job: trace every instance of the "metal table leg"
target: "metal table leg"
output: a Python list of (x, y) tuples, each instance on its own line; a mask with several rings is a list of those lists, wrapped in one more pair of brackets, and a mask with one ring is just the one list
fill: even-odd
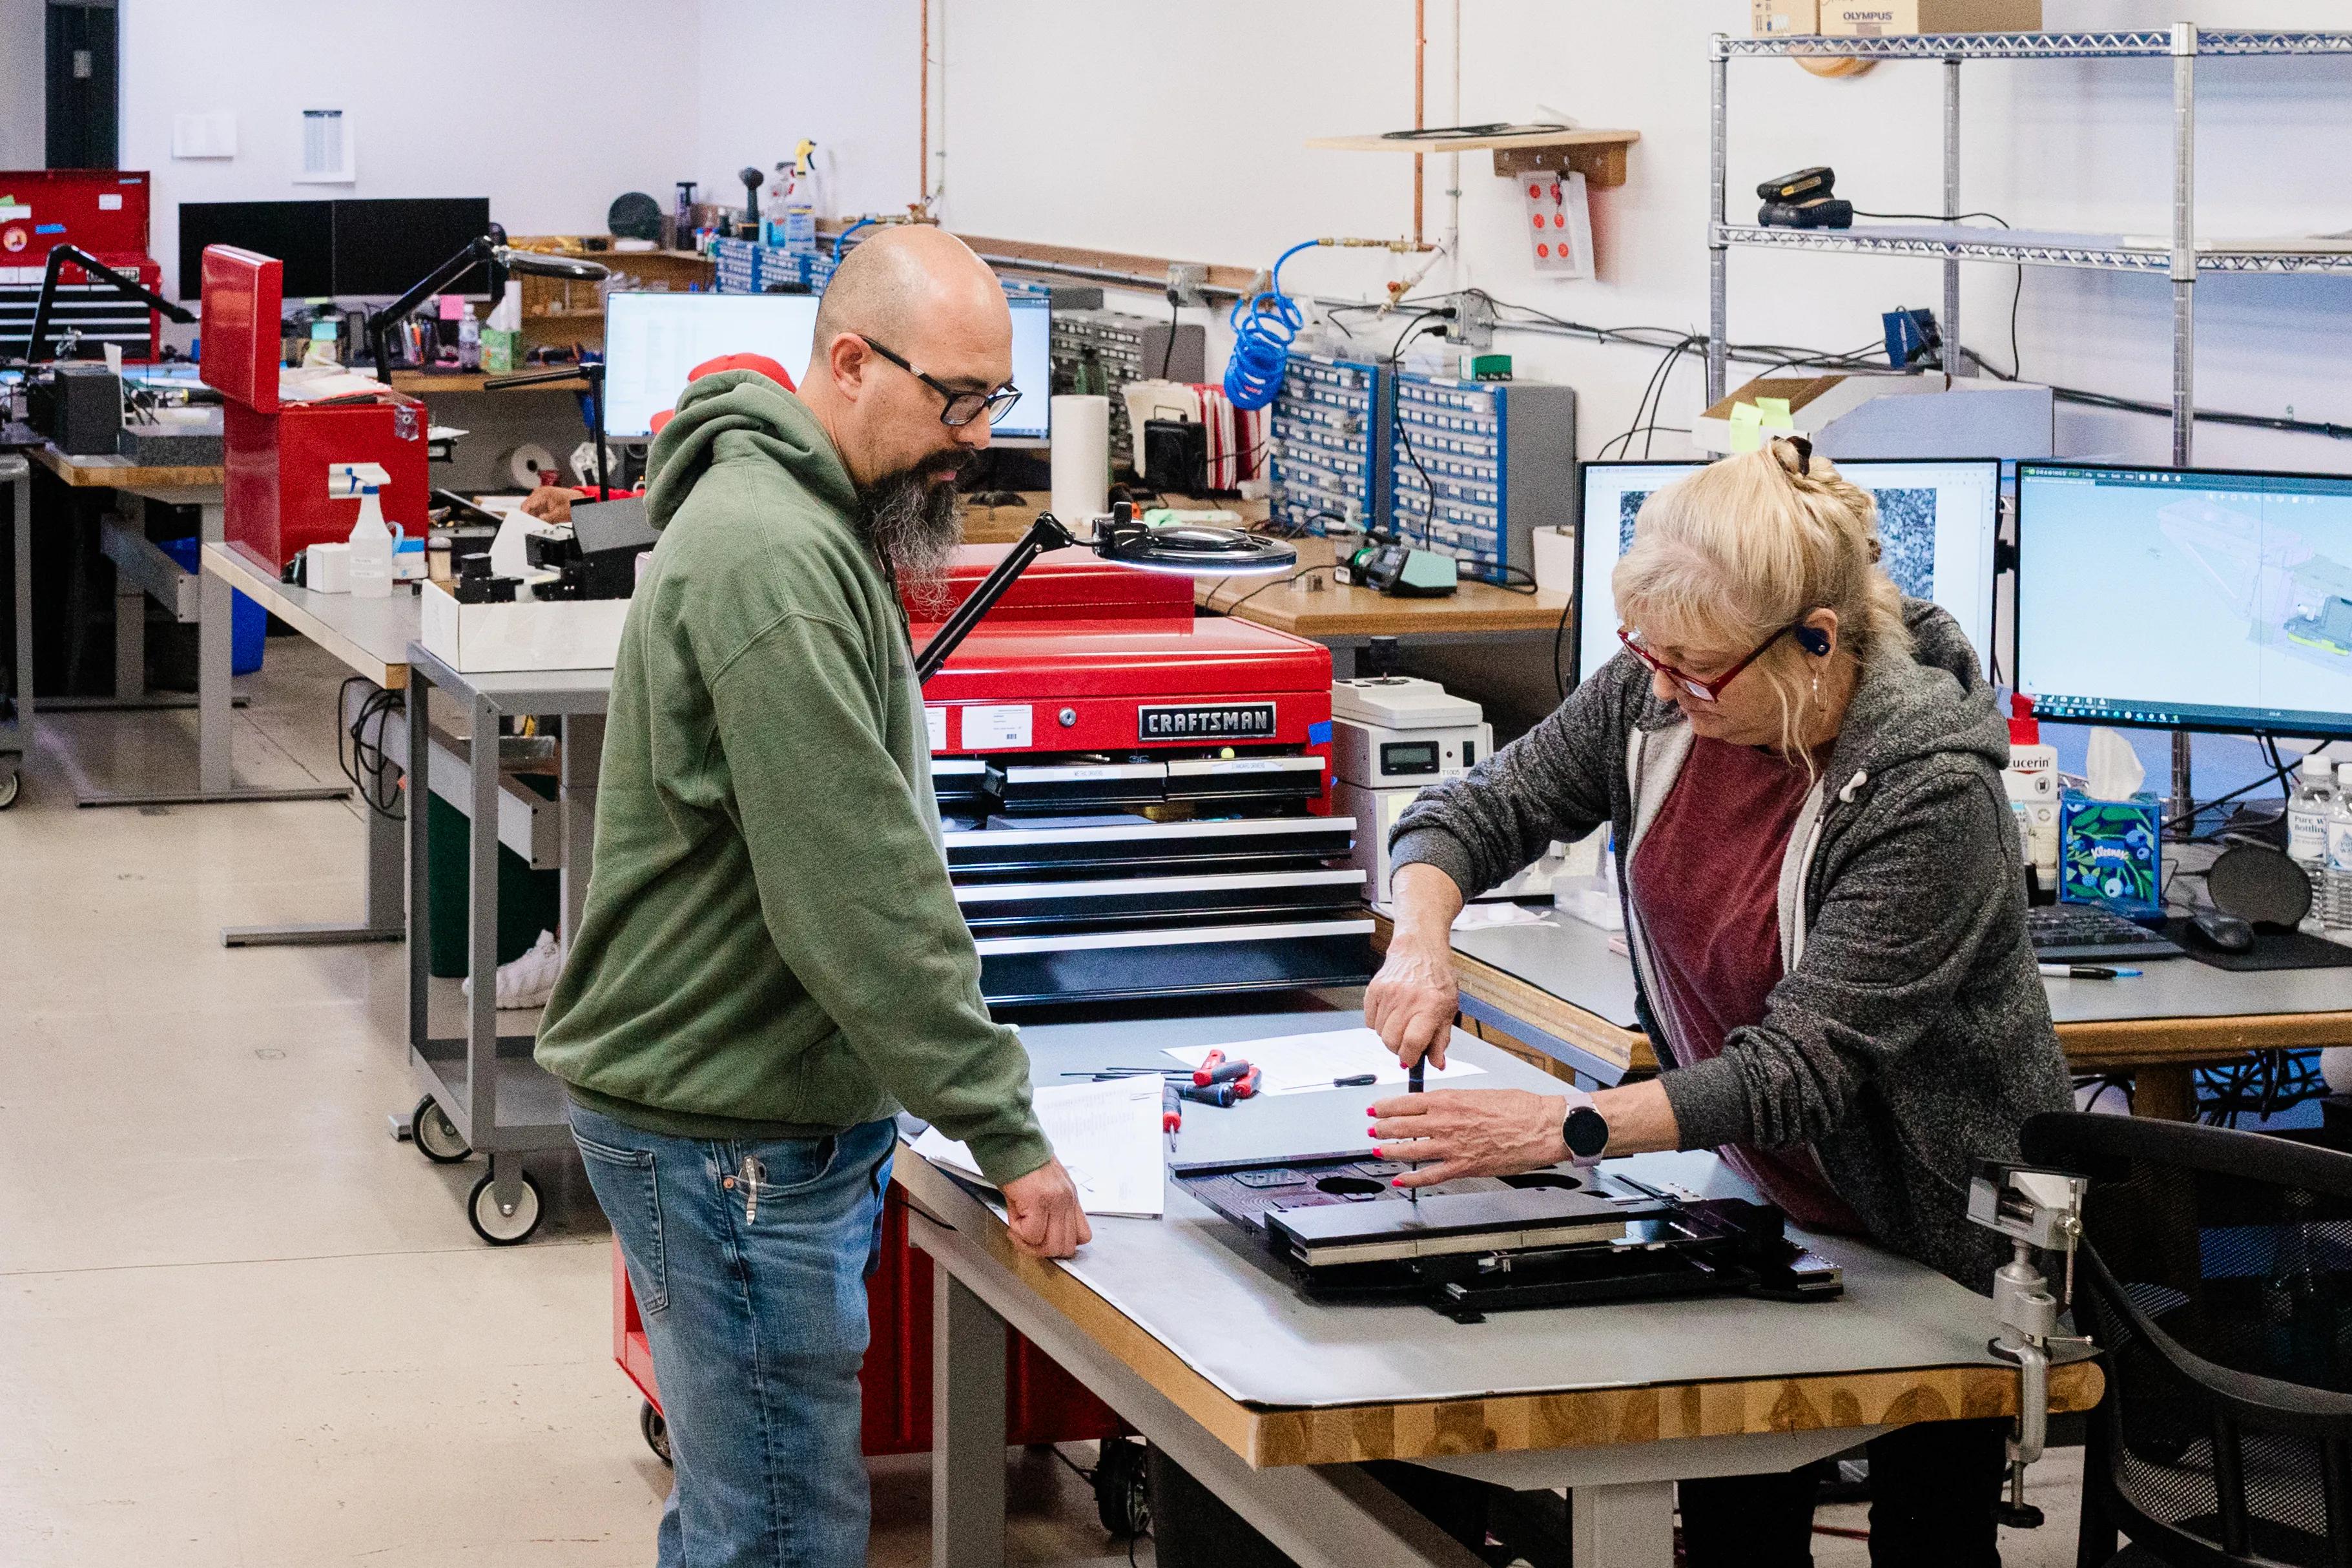
[(0, 786), (12, 805), (20, 787), (19, 768), (33, 742), (34, 707), (30, 504), (31, 484), (28, 462), (20, 456), (0, 457), (0, 479), (7, 483), (13, 498), (12, 552), (14, 576), (14, 655), (12, 689), (15, 705), (13, 740), (8, 730), (0, 729), (0, 768), (5, 768)]
[[(339, 800), (348, 798), (351, 790), (342, 784), (289, 787), (242, 786), (235, 783), (232, 754), (233, 697), (231, 619), (234, 590), (224, 577), (200, 569), (198, 777), (196, 788), (148, 792), (101, 792), (80, 788), (78, 804), (85, 807), (169, 805), (242, 802)], [(201, 503), (203, 543), (225, 541), (224, 506), (216, 500)]]
[[(367, 837), (363, 863), (362, 919), (360, 923), (331, 922), (223, 928), (224, 946), (326, 945), (400, 941), (407, 934), (402, 889), (404, 857), (402, 819), (388, 818), (364, 799), (362, 805)], [(347, 726), (358, 707), (382, 689), (368, 682), (364, 690), (353, 690), (347, 699), (341, 717)]]
[(933, 1321), (932, 1568), (1001, 1568), (1004, 1562), (1007, 1361), (1003, 1320), (944, 1267), (934, 1269)]

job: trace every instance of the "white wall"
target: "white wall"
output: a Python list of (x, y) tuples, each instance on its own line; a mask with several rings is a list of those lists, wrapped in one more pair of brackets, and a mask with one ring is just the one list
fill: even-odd
[[(618, 0), (503, 0), (470, 5), (453, 0), (338, 0), (327, 5), (306, 0), (121, 0), (121, 166), (153, 173), (152, 255), (163, 267), (167, 293), (176, 290), (179, 202), (488, 195), (494, 217), (515, 234), (603, 232), (609, 203), (625, 190), (643, 190), (664, 201), (689, 153), (698, 63), (692, 7), (661, 7), (661, 26), (648, 32), (648, 7)], [(354, 139), (356, 184), (299, 184), (299, 111), (306, 107), (342, 107)], [(218, 110), (236, 114), (239, 153), (231, 160), (175, 160), (170, 155), (174, 115)]]
[(45, 0), (0, 0), (0, 169), (29, 170), (45, 167)]
[[(1306, 137), (1411, 123), (1411, 0), (1198, 0), (1181, 9), (1076, 0), (932, 0), (949, 12), (944, 74), (945, 218), (967, 232), (1265, 266), (1289, 242), (1318, 234), (1397, 235), (1410, 225), (1409, 163), (1401, 156), (1307, 152)], [(1595, 197), (1603, 275), (1593, 282), (1539, 281), (1526, 258), (1514, 184), (1494, 178), (1483, 154), (1463, 158), (1464, 281), (1587, 323), (1706, 328), (1708, 34), (1745, 29), (1744, 0), (1474, 0), (1465, 10), (1463, 117), (1535, 119), (1547, 102), (1591, 125), (1640, 129), (1629, 185)], [(2167, 61), (1971, 64), (1964, 76), (1963, 196), (2021, 225), (2161, 232), (2168, 225), (2171, 79)], [(705, 106), (741, 98), (740, 110), (706, 111), (698, 164), (724, 176), (742, 120), (877, 152), (881, 165), (845, 167), (841, 183), (885, 208), (905, 201), (914, 106), (912, 49), (835, 41), (832, 5), (707, 2), (700, 89)], [(2206, 232), (2243, 235), (2352, 227), (2352, 194), (2339, 175), (2352, 128), (2352, 61), (2203, 63), (2199, 142)], [(1859, 81), (1819, 81), (1784, 60), (1732, 68), (1733, 211), (1758, 179), (1817, 161), (1838, 167), (1840, 193), (1883, 210), (1931, 210), (1939, 200), (1940, 68), (1887, 63)], [(2200, 284), (2199, 400), (2210, 407), (2352, 421), (2342, 364), (2352, 309), (2352, 280), (2251, 278)], [(2163, 403), (2169, 395), (2170, 290), (2163, 279), (2029, 269), (2019, 318), (2028, 375)], [(1880, 311), (1902, 304), (1941, 306), (1940, 268), (1933, 262), (1734, 252), (1730, 317), (1735, 338), (1839, 349), (1877, 340)], [(1506, 341), (1525, 374), (1565, 378), (1581, 391), (1586, 453), (1627, 425), (1655, 354), (1522, 335)], [(2151, 26), (2177, 15), (2211, 26), (2340, 26), (2342, 8), (2318, 0), (2044, 0), (2051, 26)], [(2352, 469), (2352, 444), (2204, 427), (2202, 461)], [(2062, 415), (2064, 449), (2163, 459), (2169, 447), (2163, 420), (2075, 412)], [(1965, 271), (1963, 339), (2005, 363), (2011, 271), (1974, 266)], [(1385, 256), (1321, 252), (1301, 258), (1285, 277), (1293, 290), (1367, 295), (1396, 269)], [(736, 81), (771, 70), (799, 82), (813, 45), (825, 52), (824, 113), (766, 108)], [(1447, 0), (1430, 0), (1429, 118), (1448, 114)], [(1668, 424), (1687, 424), (1704, 386), (1696, 360), (1685, 361), (1664, 402)], [(1443, 231), (1444, 162), (1432, 161), (1426, 229)]]

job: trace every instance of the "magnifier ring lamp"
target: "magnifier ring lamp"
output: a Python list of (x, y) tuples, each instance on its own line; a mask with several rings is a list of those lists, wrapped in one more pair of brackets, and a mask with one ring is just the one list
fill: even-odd
[(915, 660), (919, 682), (928, 682), (1038, 555), (1051, 550), (1076, 547), (1090, 549), (1102, 559), (1141, 569), (1213, 576), (1268, 574), (1292, 567), (1297, 559), (1296, 547), (1241, 530), (1191, 523), (1150, 525), (1135, 517), (1131, 504), (1122, 501), (1085, 537), (1074, 533), (1051, 512), (1041, 512), (1018, 542), (973, 593), (956, 607)]

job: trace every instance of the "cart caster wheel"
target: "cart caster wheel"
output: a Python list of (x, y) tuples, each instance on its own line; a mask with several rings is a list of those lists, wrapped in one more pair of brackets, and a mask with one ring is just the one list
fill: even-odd
[(411, 1119), (411, 1134), (414, 1144), (425, 1158), (436, 1163), (458, 1163), (469, 1159), (472, 1151), (452, 1121), (433, 1098), (427, 1096), (419, 1102)]
[(640, 1430), (649, 1448), (666, 1465), (675, 1467), (666, 1420), (662, 1414), (649, 1401), (642, 1403), (639, 1416)]
[(1140, 1537), (1150, 1532), (1150, 1512), (1147, 1483), (1146, 1448), (1143, 1445), (1122, 1438), (1103, 1438), (1091, 1483), (1103, 1529), (1118, 1537)]
[(21, 794), (21, 773), (11, 772), (0, 777), (0, 810), (5, 810), (16, 805)]
[(493, 1177), (486, 1173), (471, 1190), (467, 1210), (470, 1223), (480, 1238), (494, 1246), (515, 1246), (529, 1240), (538, 1227), (543, 1215), (542, 1195), (535, 1181), (527, 1174), (521, 1177), (520, 1199), (511, 1214), (502, 1214), (493, 1196)]

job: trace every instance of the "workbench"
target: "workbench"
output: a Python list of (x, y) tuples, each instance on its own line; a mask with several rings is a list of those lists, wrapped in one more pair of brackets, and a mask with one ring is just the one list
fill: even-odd
[[(2185, 957), (2142, 963), (2143, 975), (2113, 981), (2044, 978), (2060, 1043), (2074, 1072), (2133, 1074), (2136, 1111), (2180, 1121), (2193, 1115), (2193, 1068), (2235, 1060), (2252, 1051), (2352, 1043), (2352, 968), (2231, 973)], [(1609, 948), (1610, 933), (1552, 910), (1538, 923), (1455, 931), (1452, 938), (1463, 1015), (1604, 1085), (1657, 1066), (1636, 1016), (1632, 962)]]
[[(894, 1175), (911, 1199), (910, 1236), (935, 1258), (932, 1562), (939, 1568), (994, 1568), (1003, 1562), (1005, 1326), (1018, 1329), (1305, 1568), (1425, 1563), (1466, 1568), (1476, 1561), (1357, 1468), (1367, 1460), (1403, 1460), (1518, 1489), (1571, 1488), (1578, 1568), (1670, 1564), (1674, 1479), (1791, 1469), (1914, 1421), (2012, 1415), (2019, 1378), (1984, 1350), (1993, 1328), (1989, 1302), (1927, 1268), (1845, 1237), (1815, 1244), (1845, 1270), (1844, 1299), (1801, 1305), (1724, 1298), (1501, 1312), (1462, 1325), (1421, 1306), (1319, 1305), (1304, 1300), (1261, 1246), (1171, 1187), (1162, 1220), (1093, 1218), (1093, 1242), (1067, 1266), (1017, 1257), (993, 1208), (903, 1146)], [(1038, 1084), (1096, 1067), (1168, 1065), (1160, 1049), (1360, 1025), (1352, 1011), (1036, 1025), (1022, 1031)], [(1264, 1097), (1225, 1110), (1187, 1106), (1177, 1159), (1265, 1158), (1363, 1147), (1365, 1089)], [(1717, 1195), (1742, 1190), (1711, 1154), (1640, 1155), (1625, 1170)], [(1557, 1087), (1505, 1053), (1457, 1032), (1449, 1051), (1487, 1069), (1473, 1088)], [(2051, 1371), (2053, 1409), (2087, 1409), (2104, 1388), (2096, 1365), (2080, 1362)]]
[(1508, 589), (1465, 579), (1449, 596), (1421, 598), (1385, 595), (1370, 588), (1340, 584), (1331, 576), (1337, 548), (1333, 541), (1309, 537), (1295, 541), (1299, 561), (1289, 581), (1265, 577), (1207, 578), (1196, 589), (1196, 603), (1202, 610), (1229, 615), (1327, 645), (1332, 651), (1335, 679), (1356, 674), (1356, 654), (1375, 637), (1393, 637), (1405, 646), (1527, 639), (1552, 647), (1574, 631), (1567, 624), (1570, 602), (1566, 595)]
[[(116, 566), (115, 693), (108, 699), (56, 698), (44, 706), (64, 710), (196, 708), (198, 716), (197, 779), (194, 789), (110, 793), (93, 789), (68, 754), (63, 757), (81, 806), (147, 806), (237, 802), (336, 799), (347, 793), (339, 786), (257, 787), (236, 784), (232, 765), (231, 589), (205, 573), (185, 571), (148, 540), (143, 515), (145, 502), (195, 507), (200, 514), (199, 539), (205, 547), (225, 542), (224, 469), (218, 467), (142, 467), (121, 456), (68, 456), (47, 445), (32, 449), (31, 458), (71, 489), (108, 490), (141, 500), (142, 515), (133, 523), (109, 517), (100, 522), (100, 549)], [(150, 596), (164, 605), (179, 622), (199, 626), (199, 690), (192, 705), (185, 697), (147, 695), (144, 674), (144, 600)]]

